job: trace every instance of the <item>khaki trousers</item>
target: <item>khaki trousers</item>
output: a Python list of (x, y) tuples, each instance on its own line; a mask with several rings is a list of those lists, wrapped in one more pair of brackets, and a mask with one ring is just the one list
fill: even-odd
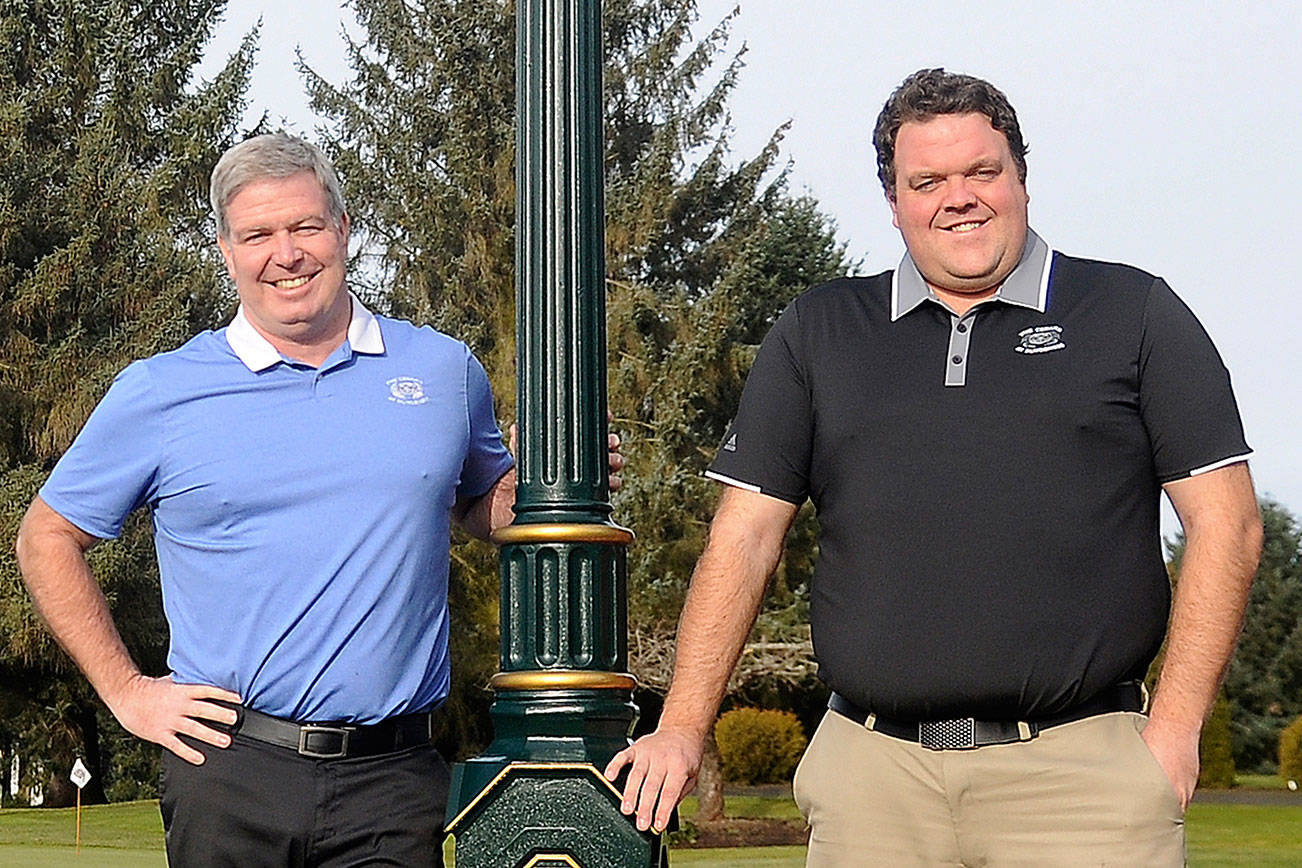
[(794, 783), (796, 801), (812, 829), (807, 861), (809, 868), (864, 866), (1133, 866), (1162, 867), (1184, 865), (1184, 825), (1179, 800), (1159, 764), (1139, 735), (1147, 719), (1138, 713), (1110, 713), (1051, 728), (1032, 741), (967, 750), (935, 751), (869, 730), (832, 711), (827, 712), (797, 770)]

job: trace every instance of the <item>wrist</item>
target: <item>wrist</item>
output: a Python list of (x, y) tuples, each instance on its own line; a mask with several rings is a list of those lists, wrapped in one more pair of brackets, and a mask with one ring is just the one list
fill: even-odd
[(713, 715), (705, 716), (698, 712), (691, 712), (676, 708), (667, 703), (657, 726), (657, 731), (664, 733), (671, 733), (702, 742), (706, 740), (712, 731)]
[(129, 702), (129, 697), (142, 675), (139, 669), (133, 669), (119, 673), (115, 673), (113, 677), (96, 686), (96, 690), (110, 711), (116, 714), (117, 710), (125, 703)]
[(1202, 718), (1187, 714), (1174, 714), (1161, 708), (1154, 708), (1149, 715), (1145, 730), (1150, 735), (1159, 735), (1174, 741), (1190, 742), (1197, 744), (1200, 738), (1203, 723)]

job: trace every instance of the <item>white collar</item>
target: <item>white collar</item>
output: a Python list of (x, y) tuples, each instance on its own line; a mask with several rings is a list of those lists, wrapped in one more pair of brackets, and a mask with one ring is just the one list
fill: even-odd
[[(241, 303), (232, 321), (225, 330), (226, 339), (232, 350), (251, 371), (256, 372), (266, 369), (283, 360), (282, 354), (248, 321)], [(353, 351), (368, 354), (382, 354), (385, 349), (378, 320), (350, 290), (351, 316), (347, 332), (347, 341)]]

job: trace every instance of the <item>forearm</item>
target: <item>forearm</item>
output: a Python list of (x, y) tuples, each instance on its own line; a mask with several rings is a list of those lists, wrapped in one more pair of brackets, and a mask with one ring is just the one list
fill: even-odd
[(678, 627), (673, 677), (660, 720), (661, 729), (682, 729), (702, 738), (707, 734), (726, 690), (726, 685), (757, 615), (767, 578), (772, 570), (752, 556), (740, 562), (744, 555), (714, 547), (706, 550), (696, 568)]
[(1211, 707), (1237, 641), (1261, 545), (1261, 524), (1246, 467), (1230, 468), (1220, 497), (1209, 502), (1183, 502), (1180, 495), (1172, 493), (1185, 526), (1187, 543), (1175, 589), (1166, 655), (1150, 713), (1152, 725), (1196, 737)]
[(36, 609), (58, 642), (69, 654), (110, 708), (126, 684), (140, 673), (125, 647), (113, 622), (107, 602), (92, 574), (84, 553), (94, 539), (68, 530), (64, 521), (38, 498), (29, 510), (18, 535), (17, 552), (21, 572)]
[(767, 582), (778, 565), (787, 528), (796, 509), (787, 505), (778, 506), (775, 521), (753, 521), (736, 502), (740, 496), (759, 497), (728, 489), (712, 527), (709, 542), (696, 567), (680, 619), (673, 677), (658, 727), (663, 730), (677, 730), (703, 739), (710, 730), (731, 674), (757, 616)]
[(638, 829), (664, 829), (680, 798), (692, 789), (701, 766), (703, 748), (728, 681), (759, 608), (767, 580), (777, 566), (786, 533), (797, 510), (793, 504), (730, 486), (725, 489), (711, 527), (709, 540), (694, 573), (679, 625), (677, 653), (672, 682), (656, 731), (616, 754), (604, 769), (607, 780), (615, 781), (624, 767), (629, 766), (620, 809), (626, 814), (637, 813)]
[(1232, 547), (1190, 537), (1174, 596), (1167, 649), (1150, 716), (1154, 722), (1189, 732), (1199, 731), (1212, 705), (1237, 641), (1256, 560), (1256, 547), (1248, 544)]
[[(494, 531), (512, 524), (515, 519), (516, 470), (513, 466), (494, 485), (487, 493), (467, 504), (460, 502), (454, 510), (454, 516), (467, 532), (479, 539), (488, 539)], [(608, 433), (608, 485), (611, 492), (618, 491), (621, 486), (621, 479), (618, 473), (625, 465), (625, 460), (619, 450), (620, 439), (613, 433)], [(517, 442), (517, 428), (514, 424), (509, 427), (510, 452), (515, 455)]]
[(230, 744), (230, 735), (209, 725), (214, 721), (230, 727), (237, 719), (234, 709), (211, 702), (240, 703), (241, 697), (232, 691), (206, 684), (175, 684), (170, 677), (150, 678), (142, 675), (125, 647), (111, 617), (108, 605), (86, 561), (85, 552), (96, 541), (53, 511), (38, 496), (25, 517), (17, 539), (17, 555), (23, 576), (37, 611), (127, 732), (159, 744), (195, 765), (204, 762), (204, 753), (180, 739), (181, 734), (221, 749)]
[(516, 482), (516, 473), (514, 467), (505, 473), (485, 494), (466, 505), (459, 512), (459, 522), (466, 531), (478, 539), (488, 539), (493, 531), (510, 524), (514, 519), (514, 506)]

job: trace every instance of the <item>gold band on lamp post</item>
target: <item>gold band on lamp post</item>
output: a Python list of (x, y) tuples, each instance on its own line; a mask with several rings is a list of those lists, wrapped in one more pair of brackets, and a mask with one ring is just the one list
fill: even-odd
[(574, 689), (612, 689), (633, 690), (637, 683), (635, 677), (629, 674), (591, 670), (533, 670), (496, 673), (489, 681), (493, 690), (551, 690)]
[(493, 531), (490, 538), (493, 543), (500, 546), (510, 544), (587, 543), (631, 544), (635, 537), (632, 531), (616, 525), (588, 523), (579, 524), (540, 523), (536, 524), (516, 524), (505, 526)]

